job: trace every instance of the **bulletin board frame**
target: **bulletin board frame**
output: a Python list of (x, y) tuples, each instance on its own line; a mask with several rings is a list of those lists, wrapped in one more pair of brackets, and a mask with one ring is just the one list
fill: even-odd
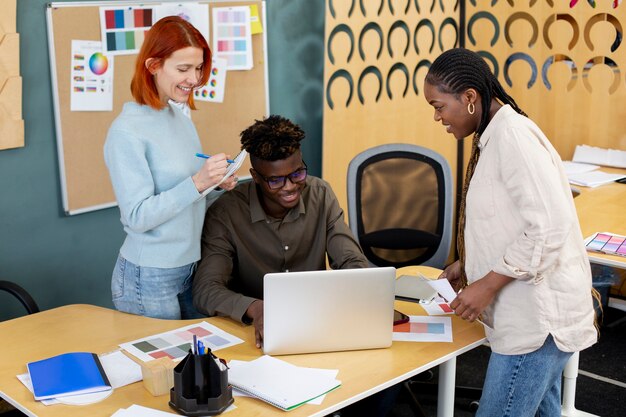
[[(124, 103), (131, 101), (130, 84), (137, 55), (115, 55), (114, 60), (114, 79), (113, 110), (104, 112), (84, 111), (78, 112), (70, 110), (71, 100), (70, 82), (71, 74), (71, 40), (101, 40), (99, 7), (138, 6), (146, 7), (169, 3), (163, 0), (119, 1), (106, 1), (56, 2), (48, 3), (46, 12), (50, 69), (51, 73), (56, 139), (63, 209), (66, 215), (73, 215), (116, 206), (115, 197), (103, 156), (103, 148), (109, 126), (119, 114)], [(214, 7), (231, 7), (257, 4), (263, 33), (252, 36), (253, 58), (253, 69), (244, 71), (227, 71), (224, 100), (221, 104), (195, 100), (197, 110), (190, 113), (199, 135), (204, 153), (210, 154), (222, 152), (235, 156), (240, 150), (239, 133), (256, 120), (269, 115), (269, 96), (266, 9), (264, 0), (232, 1), (228, 0), (188, 1), (184, 3), (209, 4), (209, 20)], [(248, 160), (240, 170), (242, 174), (248, 171), (249, 165)], [(212, 29), (208, 45), (212, 46)]]

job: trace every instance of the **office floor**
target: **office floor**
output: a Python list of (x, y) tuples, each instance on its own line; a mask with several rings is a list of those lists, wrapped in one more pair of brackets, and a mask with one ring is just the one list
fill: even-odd
[[(577, 409), (603, 417), (626, 417), (626, 313), (612, 308), (606, 308), (599, 342), (580, 354), (579, 375), (577, 379), (576, 404)], [(459, 357), (457, 361), (457, 385), (466, 386), (480, 387), (483, 381), (490, 351), (488, 347), (482, 346)], [(403, 393), (399, 397), (394, 408), (388, 417), (414, 417), (407, 395)], [(436, 396), (416, 392), (421, 405), (427, 416), (436, 416)], [(455, 405), (455, 417), (472, 417), (475, 413), (468, 410), (470, 400), (457, 397)], [(618, 385), (602, 379), (606, 378), (616, 381)], [(437, 374), (435, 370), (434, 379), (436, 381)]]

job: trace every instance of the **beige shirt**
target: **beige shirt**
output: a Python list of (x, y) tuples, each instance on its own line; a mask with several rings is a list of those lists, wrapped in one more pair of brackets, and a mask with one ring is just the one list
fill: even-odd
[(368, 267), (368, 262), (344, 220), (344, 215), (330, 186), (321, 179), (309, 175), (298, 206), (291, 209), (283, 219), (272, 218), (265, 213), (260, 203), (256, 185), (252, 182), (242, 184), (221, 196), (207, 211), (202, 237), (201, 258), (194, 280), (193, 290), (194, 304), (200, 312), (210, 315), (224, 315), (240, 321), (250, 304), (257, 299), (263, 299), (263, 278), (266, 273), (274, 272), (320, 270), (326, 269), (326, 254), (332, 269), (340, 269)]
[(590, 267), (569, 185), (559, 155), (539, 128), (528, 118), (518, 114), (506, 104), (495, 115), (480, 138), (480, 157), (468, 190), (466, 212), (466, 272), (470, 283), (482, 278), (491, 270), (516, 279), (505, 286), (483, 314), (484, 322), (494, 329), (485, 329), (493, 351), (502, 354), (522, 354), (531, 352), (541, 347), (548, 334), (552, 334), (559, 350), (570, 352), (582, 350), (596, 342), (597, 336), (594, 326), (594, 312), (591, 294), (591, 278)]

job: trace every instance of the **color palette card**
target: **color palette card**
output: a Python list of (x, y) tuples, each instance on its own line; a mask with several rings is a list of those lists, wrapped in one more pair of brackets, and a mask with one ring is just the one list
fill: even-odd
[(207, 101), (207, 102), (222, 103), (224, 100), (225, 87), (226, 83), (227, 63), (227, 59), (217, 58), (213, 58), (211, 67), (210, 76), (207, 82), (207, 84), (194, 90), (194, 100)]
[(204, 345), (214, 351), (232, 346), (243, 342), (244, 341), (206, 322), (201, 322), (192, 325), (125, 343), (118, 345), (124, 350), (145, 362), (164, 357), (168, 357), (175, 361), (181, 360), (188, 354), (193, 341), (194, 334), (198, 341), (202, 341)]
[(125, 6), (121, 7), (100, 7), (100, 19), (101, 35), (103, 47), (103, 52), (108, 55), (121, 55), (136, 54), (142, 45), (145, 34), (153, 24), (153, 7), (146, 7)]
[(393, 341), (429, 342), (453, 342), (451, 318), (447, 317), (417, 316), (410, 316), (409, 322), (400, 324), (393, 326)]
[(70, 111), (111, 111), (113, 106), (113, 89), (114, 57), (103, 55), (102, 50), (102, 45), (100, 41), (71, 40), (71, 73)]
[(420, 302), (419, 305), (430, 315), (438, 315), (453, 314), (454, 310), (450, 306), (442, 297), (438, 296), (432, 300), (428, 302)]
[(248, 70), (253, 67), (250, 8), (247, 6), (240, 6), (238, 7), (217, 7), (212, 10), (213, 51), (216, 57), (222, 58), (227, 60), (227, 66), (228, 70)]
[(626, 256), (626, 237), (607, 232), (601, 232), (593, 235), (585, 240), (585, 244), (588, 251), (598, 252), (615, 255)]

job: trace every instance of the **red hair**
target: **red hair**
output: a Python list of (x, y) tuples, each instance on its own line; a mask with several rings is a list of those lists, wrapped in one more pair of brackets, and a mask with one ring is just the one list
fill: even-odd
[[(159, 66), (176, 51), (188, 47), (196, 47), (203, 50), (203, 67), (198, 86), (204, 85), (208, 80), (210, 73), (212, 54), (207, 42), (199, 31), (187, 21), (177, 16), (168, 16), (155, 23), (147, 33), (136, 60), (135, 71), (131, 83), (131, 93), (137, 103), (149, 106), (158, 110), (165, 107), (160, 100), (153, 76), (145, 64), (148, 59), (153, 58)], [(190, 94), (187, 103), (191, 109), (196, 109), (193, 98), (193, 94)]]

